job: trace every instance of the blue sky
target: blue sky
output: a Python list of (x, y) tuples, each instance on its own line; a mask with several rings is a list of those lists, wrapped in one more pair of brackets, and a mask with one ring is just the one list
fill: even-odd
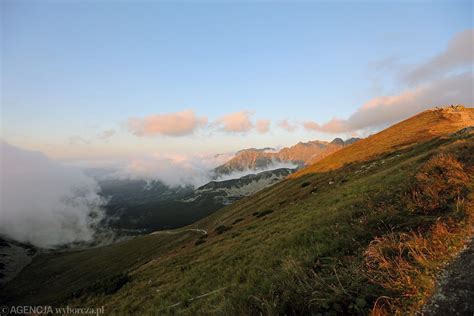
[[(401, 73), (428, 62), (447, 49), (449, 43), (457, 34), (473, 27), (472, 2), (443, 1), (355, 2), (218, 2), (36, 1), (2, 1), (1, 5), (2, 37), (1, 43), (2, 139), (21, 147), (38, 150), (58, 159), (106, 159), (133, 154), (157, 152), (162, 153), (226, 152), (248, 147), (288, 145), (313, 139), (329, 139), (367, 133), (383, 126), (384, 122), (352, 131), (349, 127), (329, 133), (322, 129), (312, 130), (302, 127), (307, 120), (322, 124), (334, 118), (347, 119), (366, 103), (381, 96), (402, 94), (406, 90), (416, 88), (399, 79)], [(207, 119), (208, 125), (198, 127), (186, 135), (170, 136), (165, 133), (139, 136), (130, 131), (128, 124), (130, 118), (143, 119), (150, 116), (175, 113), (188, 109)], [(271, 129), (264, 134), (253, 129), (241, 132), (226, 132), (220, 117), (247, 110), (254, 124), (257, 119), (271, 119)], [(277, 121), (287, 119), (299, 128), (290, 132), (278, 127)], [(110, 131), (110, 137), (99, 137), (105, 131)], [(412, 112), (420, 108), (414, 103)]]

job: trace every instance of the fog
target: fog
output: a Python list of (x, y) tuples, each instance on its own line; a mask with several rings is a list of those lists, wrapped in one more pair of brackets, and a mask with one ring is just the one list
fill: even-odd
[(85, 175), (80, 169), (65, 165), (47, 158), (46, 156), (40, 153), (21, 149), (0, 141), (0, 151), (1, 155), (0, 168), (0, 234), (21, 242), (29, 243), (39, 247), (52, 248), (69, 243), (92, 240), (98, 223), (104, 215), (102, 208), (105, 202), (98, 194), (99, 188), (94, 179)]
[(211, 170), (217, 166), (229, 160), (234, 155), (230, 153), (229, 154), (211, 155), (172, 155), (156, 154), (145, 156), (135, 157), (119, 164), (114, 171), (98, 177), (99, 180), (106, 179), (126, 179), (152, 181), (160, 181), (171, 187), (186, 186), (198, 187), (211, 181)]
[[(159, 181), (171, 187), (183, 186), (184, 187), (189, 186), (197, 188), (212, 181), (221, 181), (239, 178), (251, 174), (282, 168), (296, 168), (297, 164), (274, 161), (265, 168), (253, 169), (248, 169), (241, 171), (236, 171), (229, 174), (216, 176), (213, 171), (214, 168), (223, 164), (231, 159), (235, 155), (232, 153), (228, 153), (217, 155), (152, 155), (139, 157), (132, 159), (116, 168), (116, 170), (96, 177), (100, 180), (105, 179), (126, 179), (152, 181)], [(94, 174), (99, 174), (99, 171)]]
[(242, 177), (250, 174), (254, 174), (267, 171), (283, 168), (294, 169), (298, 167), (298, 165), (294, 163), (290, 162), (282, 162), (274, 160), (271, 164), (270, 164), (264, 168), (250, 169), (246, 169), (242, 171), (237, 171), (217, 177), (214, 181), (222, 181), (241, 178)]

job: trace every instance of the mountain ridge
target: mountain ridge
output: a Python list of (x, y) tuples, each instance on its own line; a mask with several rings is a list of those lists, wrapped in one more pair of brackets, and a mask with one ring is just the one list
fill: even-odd
[(291, 177), (298, 177), (308, 173), (326, 171), (337, 168), (354, 161), (368, 159), (382, 152), (388, 153), (394, 150), (399, 146), (405, 146), (455, 132), (465, 127), (474, 126), (474, 108), (465, 107), (462, 105), (453, 105), (445, 107), (438, 107), (427, 110), (394, 125), (389, 128), (361, 140), (357, 142), (357, 146), (353, 146), (344, 148), (336, 155), (329, 155), (318, 161), (313, 162), (311, 165), (293, 174)]
[(260, 149), (253, 148), (245, 149), (238, 151), (235, 156), (225, 163), (215, 168), (214, 173), (216, 177), (237, 171), (241, 171), (249, 169), (260, 169), (267, 168), (273, 164), (284, 163), (292, 163), (299, 167), (301, 167), (319, 160), (332, 153), (342, 148), (357, 142), (360, 138), (351, 138), (345, 141), (339, 138), (337, 138), (330, 142), (317, 140), (306, 142), (299, 142), (292, 146), (283, 148), (275, 152), (273, 148), (268, 147)]

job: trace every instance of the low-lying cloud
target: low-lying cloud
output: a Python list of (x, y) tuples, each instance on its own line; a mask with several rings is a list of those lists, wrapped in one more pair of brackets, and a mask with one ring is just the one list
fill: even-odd
[(92, 240), (98, 224), (103, 217), (102, 207), (105, 201), (98, 195), (99, 187), (95, 181), (76, 168), (68, 167), (49, 159), (41, 153), (21, 149), (0, 141), (1, 160), (0, 165), (1, 176), (0, 223), (0, 234), (21, 242), (29, 243), (39, 247), (52, 248), (69, 243)]
[(142, 118), (132, 118), (128, 120), (128, 128), (130, 132), (137, 136), (153, 136), (157, 135), (178, 136), (182, 136), (191, 134), (200, 127), (207, 125), (208, 120), (207, 117), (199, 117), (191, 110), (187, 110), (179, 112), (164, 114), (152, 115)]
[(283, 168), (294, 169), (299, 167), (298, 165), (292, 162), (285, 162), (274, 160), (264, 168), (248, 169), (247, 169), (240, 171), (235, 171), (229, 174), (221, 175), (218, 177), (213, 179), (213, 181), (224, 181), (233, 179), (237, 179), (251, 174), (255, 174), (259, 173)]
[(275, 161), (263, 168), (241, 170), (233, 172), (229, 174), (217, 175), (213, 172), (215, 168), (227, 162), (234, 157), (235, 153), (225, 153), (227, 154), (211, 155), (206, 154), (192, 155), (176, 155), (155, 154), (133, 158), (120, 166), (116, 166), (115, 171), (105, 173), (104, 175), (98, 177), (99, 180), (126, 179), (152, 181), (159, 181), (171, 187), (176, 187), (180, 186), (197, 188), (212, 181), (221, 181), (239, 178), (248, 175), (281, 168), (297, 168), (299, 165), (289, 162)]
[(199, 187), (211, 181), (212, 175), (212, 169), (224, 163), (233, 157), (234, 153), (227, 153), (229, 154), (211, 155), (200, 154), (202, 155), (154, 154), (133, 158), (121, 166), (114, 172), (107, 175), (107, 178), (130, 179), (137, 179), (150, 181), (153, 180), (158, 180), (171, 187), (186, 186)]

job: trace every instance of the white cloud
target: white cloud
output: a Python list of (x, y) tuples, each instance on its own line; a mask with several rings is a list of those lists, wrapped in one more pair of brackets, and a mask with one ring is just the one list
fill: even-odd
[(360, 130), (378, 128), (391, 123), (397, 122), (417, 113), (432, 107), (453, 104), (463, 104), (467, 106), (472, 106), (474, 102), (473, 89), (474, 83), (472, 68), (474, 61), (473, 51), (474, 41), (474, 31), (470, 29), (455, 35), (449, 44), (446, 50), (426, 62), (407, 70), (404, 66), (401, 85), (412, 84), (413, 87), (392, 95), (375, 97), (364, 104), (346, 119), (336, 117), (323, 124), (319, 124), (313, 121), (305, 121), (302, 126), (307, 130), (331, 133), (355, 132)]
[(70, 145), (79, 145), (90, 144), (90, 141), (78, 135), (72, 135), (74, 136), (70, 136), (67, 140), (67, 143)]
[(398, 95), (378, 97), (373, 99), (366, 103), (361, 107), (347, 119), (334, 118), (327, 122), (321, 125), (312, 121), (308, 121), (304, 123), (305, 129), (331, 133), (351, 132), (367, 128), (379, 127), (389, 123), (398, 121), (429, 108), (436, 106), (451, 104), (461, 104), (472, 105), (474, 101), (473, 94), (473, 77), (472, 73), (463, 73), (458, 75), (453, 76), (426, 84), (413, 89), (404, 91)]
[(256, 128), (259, 133), (264, 134), (268, 132), (269, 130), (271, 121), (266, 119), (259, 119), (261, 120), (257, 120), (256, 124)]
[(104, 203), (101, 197), (97, 194), (99, 189), (97, 183), (91, 178), (83, 174), (79, 169), (67, 167), (49, 159), (41, 153), (21, 149), (0, 141), (1, 160), (0, 165), (1, 176), (0, 223), (0, 233), (20, 242), (26, 242), (41, 247), (49, 248), (78, 241), (89, 241), (93, 239), (96, 226), (102, 218), (103, 214), (101, 207)]
[(218, 177), (215, 181), (222, 181), (241, 178), (242, 177), (251, 174), (256, 174), (262, 172), (269, 171), (277, 169), (284, 168), (294, 169), (298, 167), (298, 165), (291, 162), (287, 162), (275, 161), (275, 160), (270, 164), (265, 167), (266, 168), (248, 169), (240, 171), (235, 171), (229, 174), (222, 175)]
[(416, 84), (436, 77), (457, 69), (461, 67), (471, 66), (471, 72), (474, 61), (474, 29), (468, 29), (457, 34), (452, 38), (447, 47), (446, 50), (427, 61), (416, 66), (401, 77), (409, 84)]
[(217, 167), (227, 162), (236, 155), (233, 153), (228, 153), (216, 155), (210, 154), (185, 155), (175, 154), (160, 154), (156, 153), (145, 156), (135, 157), (120, 165), (114, 167), (115, 171), (104, 174), (100, 179), (137, 179), (149, 181), (158, 180), (171, 187), (184, 186), (191, 186), (195, 188), (199, 187), (212, 181), (220, 181), (239, 178), (246, 175), (281, 168), (295, 168), (298, 166), (289, 162), (284, 162), (274, 161), (269, 165), (264, 168), (250, 169), (234, 172), (230, 174), (222, 175), (216, 179), (213, 170)]
[(288, 119), (285, 119), (280, 121), (279, 120), (278, 125), (279, 127), (289, 132), (292, 132), (296, 130), (298, 126), (295, 124), (290, 123)]
[(98, 138), (104, 140), (106, 140), (110, 138), (116, 134), (116, 133), (115, 129), (107, 129), (109, 130), (105, 130), (98, 135)]
[(128, 127), (129, 131), (137, 136), (152, 136), (157, 135), (178, 136), (182, 136), (191, 134), (198, 128), (207, 125), (207, 117), (197, 117), (193, 110), (186, 110), (185, 111), (173, 113), (165, 114), (151, 115), (144, 118), (132, 118), (128, 120)]
[(123, 178), (153, 180), (158, 180), (172, 187), (181, 186), (190, 186), (197, 187), (207, 183), (211, 180), (212, 174), (211, 170), (232, 158), (235, 155), (232, 153), (216, 155), (206, 154), (190, 155), (168, 154), (157, 154), (159, 153), (145, 156), (137, 157), (131, 159), (123, 165), (115, 172), (107, 176), (111, 178)]
[(251, 118), (252, 112), (246, 111), (238, 112), (226, 115), (222, 117), (216, 121), (217, 125), (220, 126), (223, 131), (231, 133), (242, 133), (249, 132), (254, 126), (250, 118)]

